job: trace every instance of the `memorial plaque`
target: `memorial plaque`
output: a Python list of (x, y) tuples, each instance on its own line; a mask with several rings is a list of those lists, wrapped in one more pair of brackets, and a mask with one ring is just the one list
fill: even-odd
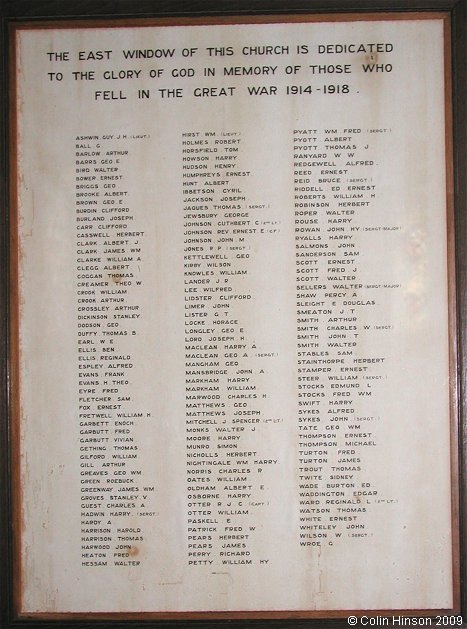
[(34, 23), (17, 24), (12, 32), (14, 113), (12, 170), (13, 406), (16, 494), (16, 606), (23, 618), (95, 617), (194, 618), (346, 617), (351, 611), (435, 614), (459, 608), (454, 308), (449, 26), (448, 13), (397, 13)]

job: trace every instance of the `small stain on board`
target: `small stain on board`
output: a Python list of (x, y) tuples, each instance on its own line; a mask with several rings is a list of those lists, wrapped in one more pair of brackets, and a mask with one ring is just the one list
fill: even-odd
[(364, 61), (366, 64), (370, 63), (374, 64), (378, 62), (379, 56), (377, 52), (370, 52), (364, 55)]

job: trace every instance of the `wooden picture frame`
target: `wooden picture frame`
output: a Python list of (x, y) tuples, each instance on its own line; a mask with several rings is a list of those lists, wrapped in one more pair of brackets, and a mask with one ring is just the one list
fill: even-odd
[(1, 250), (2, 392), (1, 468), (2, 626), (224, 626), (346, 626), (420, 624), (462, 626), (465, 610), (465, 274), (466, 192), (465, 0), (316, 2), (196, 3), (114, 2), (21, 0), (2, 6), (2, 206)]

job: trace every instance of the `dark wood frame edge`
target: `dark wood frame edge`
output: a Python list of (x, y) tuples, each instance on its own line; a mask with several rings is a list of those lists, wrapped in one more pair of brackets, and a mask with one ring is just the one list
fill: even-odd
[(459, 513), (460, 549), (461, 564), (460, 568), (461, 602), (465, 623), (467, 624), (467, 455), (467, 273), (467, 245), (465, 237), (467, 233), (467, 102), (466, 94), (467, 72), (467, 2), (460, 2), (452, 13), (452, 26), (451, 30), (452, 44), (452, 78), (453, 152), (454, 204), (456, 263), (457, 322), (458, 338), (457, 350), (458, 356), (458, 408), (459, 460)]
[[(0, 541), (0, 627), (66, 627), (103, 626), (122, 627), (225, 626), (226, 620), (193, 617), (188, 623), (184, 614), (179, 620), (114, 620), (106, 621), (105, 614), (79, 621), (74, 615), (58, 615), (52, 619), (19, 617), (15, 612), (13, 602), (12, 502), (14, 477), (12, 473), (11, 426), (8, 420), (11, 406), (10, 389), (12, 375), (9, 364), (10, 311), (9, 306), (9, 232), (8, 215), (9, 199), (15, 192), (9, 189), (9, 163), (11, 123), (8, 112), (10, 94), (8, 69), (9, 59), (9, 26), (26, 21), (88, 18), (93, 20), (126, 17), (190, 17), (267, 14), (371, 12), (376, 14), (391, 11), (412, 12), (449, 10), (451, 18), (452, 42), (452, 90), (454, 209), (457, 280), (457, 344), (458, 366), (457, 383), (459, 411), (459, 531), (464, 532), (467, 525), (466, 483), (467, 449), (467, 427), (465, 419), (467, 376), (465, 361), (467, 346), (467, 282), (466, 271), (467, 261), (465, 235), (467, 231), (467, 163), (465, 151), (467, 144), (466, 64), (467, 0), (344, 0), (280, 2), (259, 0), (246, 7), (244, 0), (230, 4), (225, 0), (211, 2), (171, 0), (156, 4), (155, 0), (140, 0), (137, 12), (131, 0), (21, 0), (6, 0), (0, 8), (1, 25), (0, 40), (0, 131), (1, 135), (0, 172), (7, 174), (0, 182), (1, 211), (0, 216), (0, 298), (0, 349), (1, 353), (0, 370), (1, 381), (0, 390)], [(275, 618), (248, 620), (233, 619), (227, 621), (231, 626), (248, 627), (322, 626), (331, 627), (348, 626), (345, 620), (337, 621), (329, 614), (326, 619)], [(460, 585), (461, 609), (467, 615), (467, 541), (463, 532), (460, 536)], [(202, 4), (211, 6), (210, 10), (202, 9)]]

